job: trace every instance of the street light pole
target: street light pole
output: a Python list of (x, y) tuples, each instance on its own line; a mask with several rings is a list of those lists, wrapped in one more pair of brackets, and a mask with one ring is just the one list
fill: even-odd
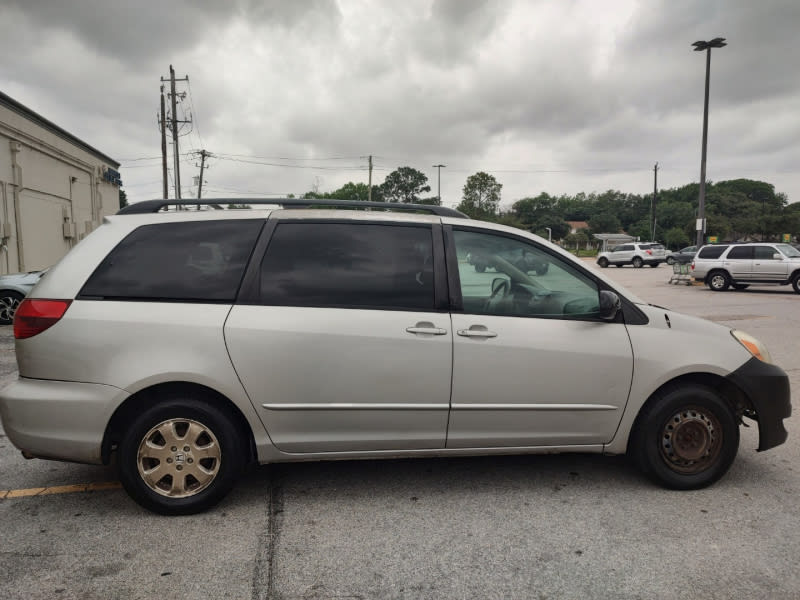
[(720, 48), (726, 46), (725, 39), (717, 37), (710, 41), (698, 41), (692, 44), (695, 51), (706, 51), (706, 66), (705, 89), (702, 144), (698, 219), (696, 225), (697, 232), (696, 237), (696, 244), (698, 249), (703, 243), (705, 228), (705, 198), (706, 176), (707, 137), (708, 125), (708, 111), (710, 79), (710, 64), (711, 48)]
[(551, 242), (552, 240), (552, 229), (548, 227), (545, 227), (548, 233), (548, 241)]
[(438, 169), (438, 179), (437, 196), (439, 205), (441, 205), (441, 168), (446, 168), (446, 165), (441, 164), (433, 165), (433, 167)]

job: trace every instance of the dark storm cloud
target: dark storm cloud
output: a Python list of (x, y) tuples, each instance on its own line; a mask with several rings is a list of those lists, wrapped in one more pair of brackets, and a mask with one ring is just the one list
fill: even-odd
[(168, 2), (112, 2), (105, 0), (87, 0), (44, 2), (36, 0), (6, 0), (6, 6), (17, 11), (16, 18), (23, 18), (27, 27), (52, 31), (70, 32), (102, 55), (111, 55), (127, 63), (153, 60), (193, 45), (210, 36), (227, 22), (238, 17), (266, 25), (291, 28), (301, 24), (308, 15), (320, 15), (333, 24), (337, 24), (340, 16), (336, 3), (331, 0), (305, 0), (301, 2), (286, 2), (279, 0), (175, 0)]

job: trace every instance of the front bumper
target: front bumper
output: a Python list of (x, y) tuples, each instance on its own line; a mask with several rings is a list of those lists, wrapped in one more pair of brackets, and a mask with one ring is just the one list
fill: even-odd
[(98, 464), (102, 462), (101, 447), (106, 427), (114, 411), (129, 394), (123, 390), (108, 385), (21, 378), (5, 388), (0, 396), (0, 415), (5, 432), (12, 443), (23, 452), (37, 457), (76, 462)]
[(764, 362), (752, 357), (748, 362), (728, 376), (727, 379), (743, 391), (750, 401), (756, 413), (759, 427), (759, 444), (758, 451), (763, 451), (779, 445), (786, 441), (788, 434), (783, 424), (783, 420), (791, 415), (791, 399), (789, 379), (785, 372), (777, 366)]

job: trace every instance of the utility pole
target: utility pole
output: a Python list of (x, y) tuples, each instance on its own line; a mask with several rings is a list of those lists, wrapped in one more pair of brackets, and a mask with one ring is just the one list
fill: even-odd
[[(203, 149), (200, 152), (201, 159), (200, 170), (200, 175), (198, 185), (198, 189), (197, 198), (201, 200), (201, 194), (203, 182), (203, 176), (205, 160), (209, 155), (209, 153)], [(199, 203), (198, 205), (198, 211), (199, 209)]]
[(657, 181), (658, 163), (655, 163), (654, 168), (654, 186), (652, 203), (651, 207), (652, 221), (652, 232), (651, 241), (655, 241), (656, 215), (657, 188)]
[[(170, 77), (171, 117), (170, 119), (173, 142), (174, 176), (175, 180), (175, 199), (181, 199), (181, 188), (180, 177), (179, 156), (178, 129), (179, 123), (187, 123), (191, 120), (179, 120), (177, 116), (177, 102), (176, 81), (188, 81), (188, 76), (176, 80), (174, 68), (170, 64)], [(161, 81), (167, 81), (162, 76)], [(181, 94), (181, 99), (186, 95)]]
[(368, 201), (371, 202), (372, 200), (372, 172), (373, 168), (372, 155), (369, 155), (368, 160), (369, 169), (368, 188)]
[(162, 160), (163, 195), (164, 200), (168, 198), (168, 178), (167, 155), (166, 128), (166, 115), (164, 91), (164, 85), (161, 85), (160, 108), (160, 122), (161, 138)]
[(446, 165), (441, 164), (433, 165), (433, 167), (438, 169), (438, 179), (437, 196), (439, 205), (441, 205), (441, 168), (446, 168)]

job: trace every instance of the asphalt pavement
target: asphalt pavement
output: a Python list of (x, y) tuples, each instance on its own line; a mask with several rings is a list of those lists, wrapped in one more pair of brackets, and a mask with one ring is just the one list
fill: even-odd
[[(800, 439), (793, 417), (785, 421), (791, 437), (783, 446), (757, 454), (757, 427), (743, 429), (739, 454), (730, 472), (712, 488), (690, 492), (665, 491), (643, 478), (624, 457), (555, 455), (286, 464), (253, 468), (223, 503), (207, 513), (186, 517), (161, 517), (142, 510), (119, 489), (16, 497), (0, 500), (0, 597), (8, 599), (67, 598), (109, 599), (148, 598), (320, 599), (325, 598), (428, 598), (432, 599), (547, 598), (800, 598), (800, 511)], [(647, 301), (748, 331), (766, 343), (775, 361), (790, 374), (796, 407), (800, 388), (800, 298), (787, 287), (754, 287), (742, 292), (715, 293), (702, 286), (669, 286), (671, 267), (651, 269), (611, 268), (603, 271)], [(23, 459), (0, 430), (0, 491), (115, 482), (114, 468)], [(10, 326), (0, 328), (0, 387), (16, 376)]]

